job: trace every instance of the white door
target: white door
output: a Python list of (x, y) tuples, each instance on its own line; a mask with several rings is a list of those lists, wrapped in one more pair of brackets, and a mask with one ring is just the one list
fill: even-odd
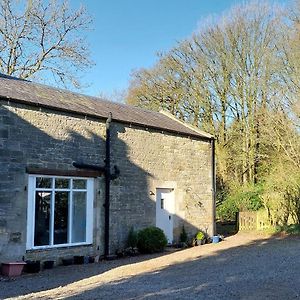
[(171, 189), (162, 188), (158, 188), (157, 190), (156, 188), (156, 226), (163, 230), (167, 238), (168, 242), (168, 243), (172, 243), (173, 239), (173, 226), (174, 204), (174, 191)]

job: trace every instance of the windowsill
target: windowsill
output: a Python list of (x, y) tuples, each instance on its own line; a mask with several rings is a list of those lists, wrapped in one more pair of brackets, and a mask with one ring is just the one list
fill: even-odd
[(44, 250), (48, 251), (58, 249), (67, 249), (75, 247), (81, 247), (92, 246), (94, 244), (90, 243), (78, 243), (74, 244), (64, 244), (49, 246), (40, 246), (34, 247), (27, 249), (26, 248), (26, 252), (31, 252)]

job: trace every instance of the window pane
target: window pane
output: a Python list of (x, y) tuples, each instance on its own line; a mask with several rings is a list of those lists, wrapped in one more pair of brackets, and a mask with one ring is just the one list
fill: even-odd
[(73, 189), (86, 189), (86, 180), (82, 179), (82, 180), (80, 179), (76, 179), (78, 180), (73, 180)]
[(36, 192), (35, 209), (35, 223), (34, 246), (50, 245), (49, 244), (49, 238), (50, 210), (51, 196), (51, 192)]
[(70, 180), (69, 179), (61, 178), (56, 178), (55, 181), (55, 188), (63, 189), (64, 188), (69, 188), (69, 184)]
[(73, 192), (73, 209), (72, 230), (72, 242), (74, 243), (81, 242), (85, 242), (86, 240), (86, 192)]
[(69, 196), (69, 192), (55, 192), (55, 199), (54, 226), (54, 244), (63, 244), (68, 242), (68, 210)]
[(51, 188), (52, 178), (41, 177), (37, 177), (36, 180), (36, 188)]

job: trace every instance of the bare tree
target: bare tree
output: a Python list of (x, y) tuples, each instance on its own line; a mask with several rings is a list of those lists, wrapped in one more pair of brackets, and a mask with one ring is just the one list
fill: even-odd
[[(177, 117), (213, 134), (216, 138), (217, 172), (218, 184), (221, 202), (230, 194), (234, 200), (240, 198), (239, 190), (247, 192), (247, 187), (266, 187), (265, 199), (272, 199), (274, 195), (278, 195), (274, 199), (273, 208), (284, 206), (284, 213), (279, 212), (285, 223), (293, 207), (296, 222), (300, 221), (300, 211), (299, 184), (294, 184), (300, 177), (300, 64), (300, 0), (295, 1), (296, 5), (292, 10), (265, 2), (256, 0), (242, 5), (237, 5), (227, 14), (207, 24), (188, 38), (160, 57), (155, 67), (138, 71), (133, 74), (127, 98), (128, 103), (157, 110), (161, 108), (168, 110)], [(287, 188), (277, 191), (279, 182), (286, 184)], [(286, 176), (281, 180), (281, 168), (287, 168)], [(287, 179), (290, 174), (296, 179), (292, 182)]]
[(216, 136), (218, 157), (223, 156), (218, 161), (219, 175), (244, 183), (257, 181), (259, 164), (265, 156), (264, 150), (261, 146), (262, 142), (261, 128), (264, 124), (265, 111), (276, 103), (281, 101), (285, 85), (280, 79), (283, 66), (276, 46), (281, 39), (281, 26), (283, 15), (281, 10), (268, 4), (256, 1), (245, 5), (237, 6), (227, 15), (217, 21), (207, 24), (204, 28), (163, 55), (153, 68), (135, 73), (128, 95), (128, 102), (154, 109), (164, 108), (169, 110), (172, 114), (206, 130)]
[(14, 76), (26, 79), (33, 78), (41, 81), (52, 76), (57, 83), (66, 86), (71, 84), (77, 88), (80, 87), (79, 76), (78, 72), (90, 67), (93, 64), (89, 58), (89, 52), (85, 41), (84, 32), (90, 28), (92, 20), (88, 15), (84, 7), (80, 7), (78, 10), (74, 11), (69, 8), (67, 1), (63, 0), (30, 0), (26, 1), (10, 0), (1, 0), (0, 5), (0, 71), (5, 74)]

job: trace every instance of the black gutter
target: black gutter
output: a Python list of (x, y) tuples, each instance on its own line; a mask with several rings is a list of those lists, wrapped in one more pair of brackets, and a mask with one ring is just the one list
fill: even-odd
[(111, 140), (110, 131), (110, 126), (112, 119), (112, 113), (110, 113), (108, 118), (106, 121), (106, 144), (105, 165), (105, 201), (104, 205), (105, 211), (105, 222), (104, 231), (105, 229), (104, 236), (104, 253), (105, 257), (109, 256), (109, 232), (110, 216), (109, 212), (110, 206), (110, 183), (111, 179), (110, 164), (110, 138)]
[(213, 201), (212, 210), (213, 228), (213, 235), (216, 235), (216, 174), (215, 149), (215, 140), (213, 137), (211, 140), (211, 153), (212, 157), (211, 161), (212, 175), (212, 203)]

